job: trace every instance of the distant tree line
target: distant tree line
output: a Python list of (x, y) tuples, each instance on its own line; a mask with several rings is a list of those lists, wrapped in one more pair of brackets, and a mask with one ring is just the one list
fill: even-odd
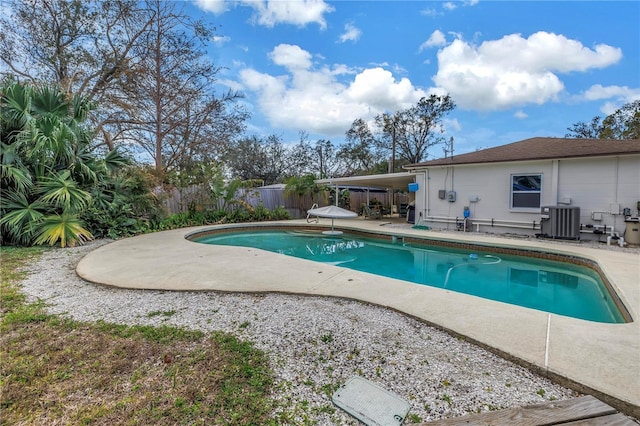
[(321, 178), (339, 177), (393, 172), (401, 170), (402, 165), (421, 162), (427, 159), (430, 148), (445, 143), (443, 119), (456, 106), (449, 95), (440, 96), (432, 95), (421, 99), (414, 106), (392, 113), (379, 114), (368, 124), (362, 117), (355, 120), (345, 134), (345, 143), (337, 146), (329, 140), (321, 139), (314, 142), (310, 141), (306, 132), (301, 132), (299, 142), (292, 146), (285, 146), (280, 138), (274, 135), (262, 139), (257, 137), (243, 138), (231, 143), (223, 162), (229, 169), (232, 175), (246, 179), (250, 178), (261, 179), (267, 184), (286, 181), (292, 177), (311, 174)]

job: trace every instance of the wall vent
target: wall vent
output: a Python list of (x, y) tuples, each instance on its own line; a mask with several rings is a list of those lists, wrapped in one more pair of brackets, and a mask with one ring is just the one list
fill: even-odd
[(541, 221), (541, 232), (543, 236), (556, 239), (580, 239), (580, 207), (553, 206), (541, 207), (542, 220)]

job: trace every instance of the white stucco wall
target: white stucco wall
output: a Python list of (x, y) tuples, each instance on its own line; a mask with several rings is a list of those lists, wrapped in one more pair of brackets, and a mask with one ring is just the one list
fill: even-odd
[[(624, 217), (615, 213), (622, 213), (623, 208), (630, 208), (633, 215), (638, 215), (637, 208), (637, 203), (640, 199), (640, 157), (628, 158), (621, 158), (573, 160), (560, 161), (559, 178), (560, 196), (571, 197), (572, 205), (581, 207), (581, 223), (586, 224), (606, 224), (620, 230), (624, 225)], [(600, 212), (603, 220), (592, 220), (592, 212)]]
[[(637, 204), (640, 199), (640, 155), (635, 156), (520, 162), (474, 165), (458, 165), (451, 167), (436, 166), (418, 172), (416, 177), (419, 187), (416, 197), (416, 222), (422, 214), (424, 223), (435, 228), (456, 230), (455, 217), (462, 218), (465, 205), (470, 208), (472, 222), (476, 219), (475, 224), (493, 219), (506, 226), (480, 226), (480, 232), (507, 232), (533, 234), (541, 231), (526, 228), (534, 222), (540, 223), (541, 215), (539, 209), (510, 209), (510, 194), (511, 176), (515, 174), (542, 174), (541, 206), (553, 206), (570, 201), (567, 205), (580, 207), (580, 218), (581, 224), (614, 226), (621, 233), (624, 229), (624, 217), (611, 211), (612, 205), (620, 205), (620, 212), (626, 207), (631, 209), (633, 215), (638, 215)], [(456, 202), (439, 199), (437, 190), (456, 191)], [(602, 220), (592, 220), (592, 212), (602, 212)], [(424, 180), (424, 173), (428, 173), (428, 180)], [(478, 196), (478, 202), (469, 201)], [(450, 218), (447, 224), (443, 218)], [(473, 232), (478, 228), (473, 224)]]

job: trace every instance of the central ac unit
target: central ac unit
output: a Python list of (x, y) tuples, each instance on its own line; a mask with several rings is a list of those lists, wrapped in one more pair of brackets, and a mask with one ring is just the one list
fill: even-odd
[(541, 213), (542, 217), (541, 224), (541, 232), (543, 236), (556, 239), (580, 239), (580, 207), (553, 206), (541, 207)]

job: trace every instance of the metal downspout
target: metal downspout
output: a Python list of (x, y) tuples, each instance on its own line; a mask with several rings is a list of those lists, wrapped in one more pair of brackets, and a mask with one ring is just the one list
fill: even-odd
[(429, 169), (427, 169), (423, 172), (424, 176), (425, 184), (425, 189), (423, 197), (424, 198), (424, 202), (423, 206), (424, 210), (423, 215), (423, 220), (427, 218), (429, 216), (430, 212), (429, 202), (430, 196), (430, 184)]
[(559, 160), (552, 160), (552, 181), (551, 185), (553, 205), (558, 205), (559, 197)]

